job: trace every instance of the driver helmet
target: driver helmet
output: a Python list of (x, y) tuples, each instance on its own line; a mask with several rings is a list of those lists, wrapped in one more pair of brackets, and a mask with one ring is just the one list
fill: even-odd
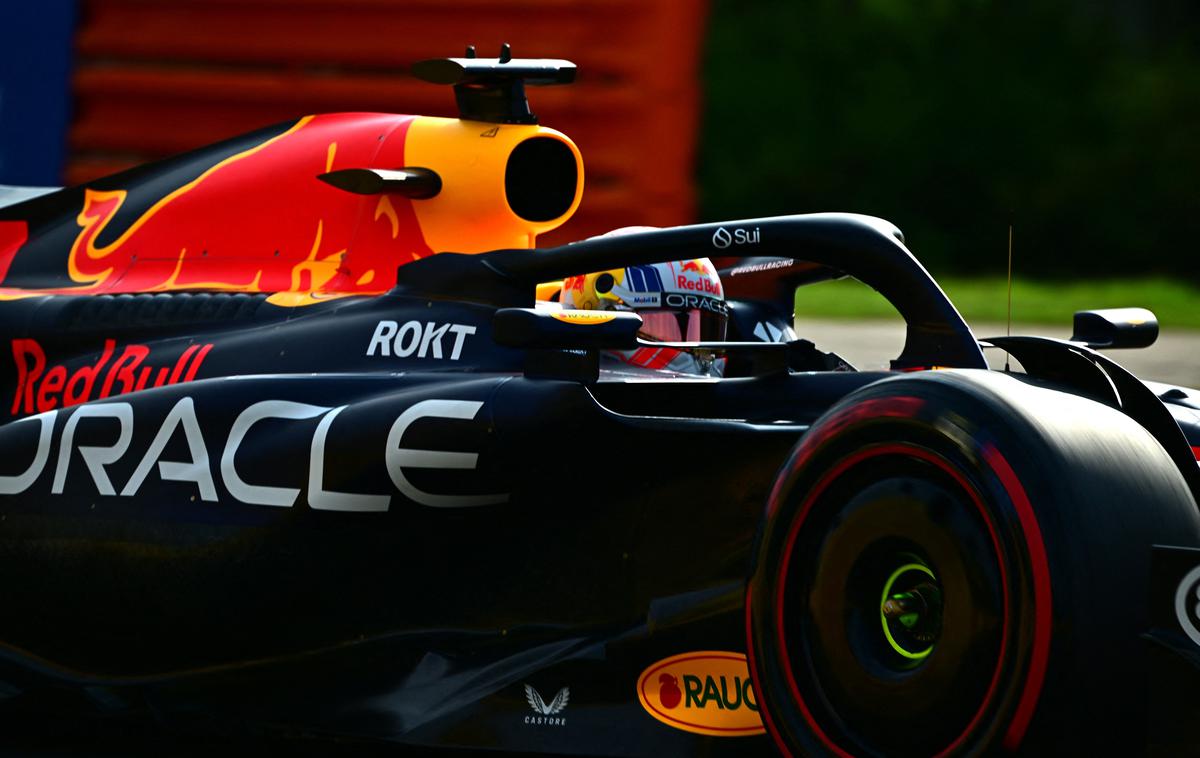
[[(719, 276), (708, 258), (693, 259), (635, 266), (575, 276), (564, 280), (560, 301), (563, 309), (620, 310), (636, 312), (644, 322), (638, 335), (649, 342), (704, 342), (725, 340), (728, 310)], [(706, 351), (688, 351), (675, 348), (646, 346), (633, 351), (614, 351), (607, 354), (634, 368), (703, 375), (723, 375), (725, 359), (714, 357)]]

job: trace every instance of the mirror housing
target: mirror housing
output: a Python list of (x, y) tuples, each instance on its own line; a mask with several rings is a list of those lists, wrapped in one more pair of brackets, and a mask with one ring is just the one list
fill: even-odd
[(1120, 349), (1148, 347), (1156, 341), (1159, 331), (1157, 317), (1150, 311), (1143, 308), (1117, 308), (1081, 311), (1075, 312), (1073, 331), (1070, 341), (1083, 344), (1092, 349)]

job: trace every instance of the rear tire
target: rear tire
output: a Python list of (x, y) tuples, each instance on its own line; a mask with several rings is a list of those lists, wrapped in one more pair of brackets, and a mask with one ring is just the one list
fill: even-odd
[(951, 755), (998, 751), (1139, 752), (1146, 743), (1145, 652), (1137, 636), (1148, 627), (1147, 599), (1152, 544), (1200, 545), (1200, 516), (1180, 472), (1154, 438), (1120, 411), (999, 373), (963, 371), (913, 374), (876, 383), (848, 396), (818, 421), (792, 452), (772, 492), (746, 608), (751, 668), (769, 731), (782, 749), (790, 753), (852, 755)]

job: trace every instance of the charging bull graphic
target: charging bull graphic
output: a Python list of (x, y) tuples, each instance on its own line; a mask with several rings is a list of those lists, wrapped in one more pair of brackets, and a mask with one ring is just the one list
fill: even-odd
[[(378, 272), (428, 253), (410, 203), (388, 202), (389, 216), (381, 223), (366, 223), (354, 234), (365, 200), (317, 181), (316, 176), (340, 160), (365, 165), (398, 140), (402, 144), (412, 119), (401, 117), (335, 117), (303, 118), (279, 135), (220, 160), (196, 178), (170, 191), (133, 219), (120, 218), (129, 191), (84, 189), (83, 206), (76, 219), (80, 229), (68, 256), (68, 273), (73, 283), (101, 290), (136, 288), (142, 291), (189, 289), (232, 289), (254, 291), (318, 290), (332, 284), (338, 290), (370, 288)], [(236, 192), (238, 222), (216, 226), (209, 222), (212, 208), (227, 201)]]
[[(534, 246), (537, 234), (561, 225), (578, 206), (583, 175), (577, 149), (561, 134), (532, 124), (492, 125), (459, 119), (352, 113), (304, 117), (169, 160), (0, 209), (0, 300), (51, 293), (90, 294), (195, 290), (214, 291), (374, 294), (393, 287), (397, 267), (439, 251), (469, 252)], [(547, 149), (577, 169), (572, 187), (540, 188), (535, 171), (546, 162)], [(377, 186), (346, 186), (345, 175), (400, 176), (406, 166), (437, 182), (432, 191), (416, 195), (398, 179), (380, 179)], [(534, 174), (528, 188), (513, 181), (516, 170)], [(547, 216), (541, 192), (558, 192)]]

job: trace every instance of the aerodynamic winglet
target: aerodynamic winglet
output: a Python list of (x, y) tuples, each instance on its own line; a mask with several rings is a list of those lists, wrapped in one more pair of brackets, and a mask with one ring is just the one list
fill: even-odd
[(442, 189), (441, 177), (434, 171), (424, 168), (403, 168), (395, 170), (352, 168), (319, 174), (317, 178), (337, 188), (351, 193), (368, 195), (388, 193), (399, 194), (412, 199), (427, 199), (436, 196)]

